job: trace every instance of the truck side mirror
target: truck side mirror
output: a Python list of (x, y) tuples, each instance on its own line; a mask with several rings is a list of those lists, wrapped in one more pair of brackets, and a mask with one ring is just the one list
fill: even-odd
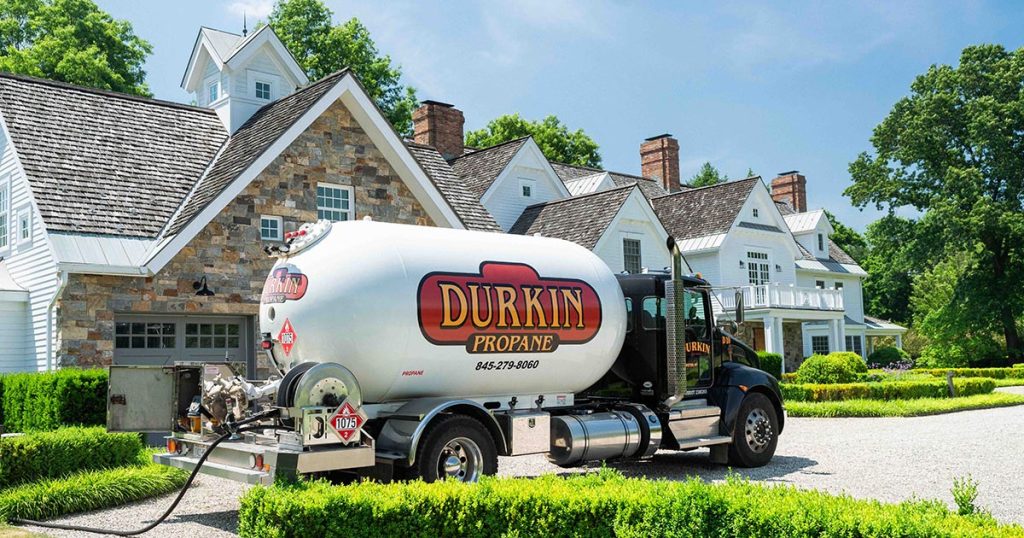
[(734, 319), (737, 324), (740, 324), (744, 322), (744, 298), (743, 293), (741, 289), (737, 289), (735, 292), (735, 310)]

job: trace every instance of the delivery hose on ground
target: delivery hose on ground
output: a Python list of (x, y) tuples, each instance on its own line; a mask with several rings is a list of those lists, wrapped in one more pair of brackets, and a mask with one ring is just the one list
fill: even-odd
[(87, 527), (61, 524), (14, 518), (10, 522), (19, 525), (27, 525), (53, 529), (65, 530), (121, 536), (134, 536), (150, 531), (165, 521), (176, 508), (200, 471), (202, 466), (216, 447), (223, 441), (235, 434), (263, 429), (263, 426), (240, 427), (247, 424), (273, 416), (278, 410), (274, 409), (233, 424), (232, 430), (222, 435), (212, 442), (197, 462), (191, 474), (172, 503), (160, 517), (141, 529), (128, 531)]

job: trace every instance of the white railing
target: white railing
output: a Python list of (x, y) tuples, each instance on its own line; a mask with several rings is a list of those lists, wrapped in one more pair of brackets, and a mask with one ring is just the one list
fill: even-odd
[(845, 310), (842, 290), (799, 287), (791, 285), (784, 285), (777, 283), (761, 285), (748, 285), (735, 287), (714, 289), (714, 292), (723, 311), (727, 312), (735, 310), (736, 305), (735, 294), (737, 289), (742, 291), (745, 310), (772, 308), (810, 309), (814, 310), (841, 311)]

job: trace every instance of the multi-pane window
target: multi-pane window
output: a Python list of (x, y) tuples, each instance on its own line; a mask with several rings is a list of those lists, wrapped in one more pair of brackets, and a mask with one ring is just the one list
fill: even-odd
[(627, 273), (641, 273), (641, 241), (634, 239), (623, 239), (624, 268)]
[(239, 348), (240, 344), (240, 325), (236, 323), (185, 323), (185, 348), (220, 349)]
[(752, 211), (753, 217), (757, 218), (758, 216), (759, 218), (759, 212), (758, 208), (753, 208)]
[(758, 285), (770, 283), (770, 270), (768, 260), (768, 255), (766, 252), (752, 251), (748, 251), (747, 255), (748, 261), (748, 274), (750, 284)]
[(814, 354), (826, 355), (830, 352), (829, 345), (829, 340), (828, 336), (811, 336), (812, 352)]
[(816, 280), (815, 285), (816, 289), (825, 289), (825, 281), (823, 280)]
[(521, 196), (525, 198), (532, 198), (533, 189), (535, 185), (536, 181), (529, 179), (520, 179), (520, 186)]
[(347, 187), (322, 184), (317, 184), (317, 209), (318, 219), (325, 219), (333, 221), (337, 221), (352, 220), (352, 192), (351, 188)]
[(255, 81), (255, 94), (256, 98), (260, 99), (269, 100), (271, 97), (271, 85), (269, 82), (259, 81)]
[(115, 347), (119, 349), (166, 349), (175, 347), (175, 324), (158, 322), (116, 322), (115, 327)]
[(846, 349), (848, 351), (852, 351), (862, 356), (862, 338), (858, 335), (848, 335), (845, 337)]
[(10, 203), (9, 198), (9, 182), (4, 182), (0, 184), (0, 249), (6, 248), (8, 244), (10, 213), (9, 207)]
[(261, 239), (271, 241), (279, 241), (283, 239), (282, 228), (283, 221), (282, 217), (276, 216), (261, 216), (260, 223), (260, 231)]
[(20, 215), (19, 222), (19, 241), (24, 241), (28, 240), (31, 236), (31, 221), (29, 212), (26, 210)]
[(209, 102), (215, 102), (219, 97), (220, 89), (220, 85), (219, 81), (211, 81), (208, 85), (208, 90)]

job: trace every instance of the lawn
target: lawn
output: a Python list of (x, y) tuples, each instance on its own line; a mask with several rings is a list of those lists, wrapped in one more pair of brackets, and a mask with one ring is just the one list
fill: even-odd
[(994, 393), (954, 398), (922, 398), (907, 400), (872, 400), (860, 399), (840, 401), (810, 402), (786, 402), (787, 415), (793, 417), (912, 417), (978, 409), (1024, 405), (1024, 395), (1001, 393)]

